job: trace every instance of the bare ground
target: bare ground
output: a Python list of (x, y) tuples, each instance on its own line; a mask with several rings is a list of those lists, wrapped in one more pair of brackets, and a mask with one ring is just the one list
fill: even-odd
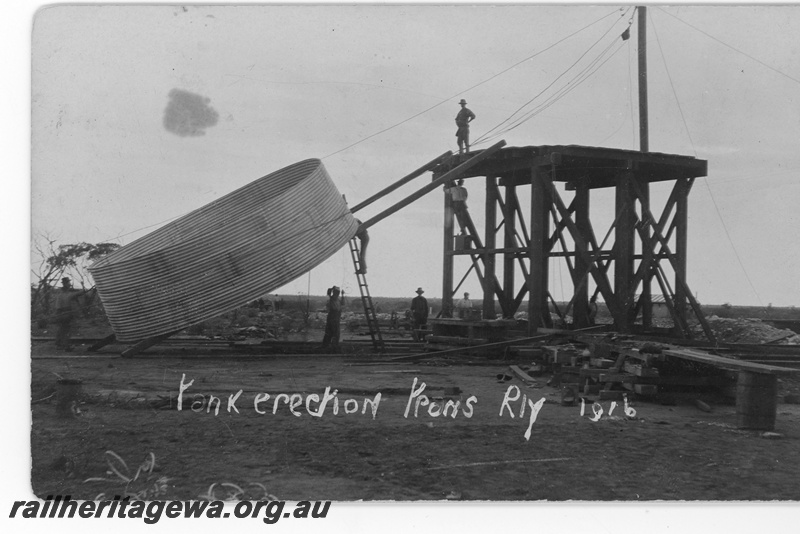
[[(591, 406), (560, 406), (560, 391), (545, 385), (545, 376), (532, 388), (515, 379), (499, 383), (495, 375), (506, 372), (508, 362), (465, 366), (456, 360), (398, 364), (365, 364), (335, 356), (292, 356), (249, 358), (184, 358), (154, 353), (143, 359), (122, 359), (111, 349), (96, 355), (56, 353), (48, 344), (34, 344), (32, 362), (32, 484), (37, 497), (58, 494), (87, 499), (125, 493), (170, 499), (275, 497), (290, 500), (620, 500), (796, 500), (800, 499), (800, 405), (778, 404), (777, 439), (765, 439), (760, 432), (736, 429), (735, 406), (718, 404), (707, 414), (686, 400), (671, 407), (634, 400), (635, 418), (625, 417), (621, 402), (609, 418), (610, 401), (600, 401), (605, 413), (594, 423)], [(457, 387), (462, 391), (449, 399), (462, 402), (475, 395), (474, 416), (434, 417), (421, 405), (418, 417), (404, 415), (414, 378), (426, 383), (430, 399), (443, 397), (445, 388)], [(338, 390), (339, 414), (333, 415), (331, 402), (321, 417), (311, 417), (303, 404), (293, 416), (283, 398), (273, 415), (273, 399), (279, 393), (322, 396), (327, 385)], [(84, 381), (76, 418), (56, 414), (56, 382), (60, 376)], [(546, 398), (527, 442), (530, 408), (519, 418), (520, 401), (511, 402), (517, 416), (499, 415), (504, 395), (511, 384), (534, 401)], [(219, 415), (190, 409), (195, 393), (222, 398)], [(193, 384), (184, 394), (184, 411), (173, 409), (183, 374)], [(377, 392), (383, 394), (375, 417), (362, 411), (364, 398), (374, 399)], [(273, 397), (259, 406), (266, 414), (256, 413), (252, 401), (259, 392)], [(227, 398), (242, 389), (235, 411), (226, 409)], [(345, 399), (356, 399), (359, 412), (345, 415)], [(146, 459), (156, 458), (151, 472)]]

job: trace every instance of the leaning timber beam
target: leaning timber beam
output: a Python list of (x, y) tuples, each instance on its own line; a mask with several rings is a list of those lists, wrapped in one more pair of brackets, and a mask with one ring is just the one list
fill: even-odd
[(353, 207), (350, 213), (354, 213), (378, 200), (388, 194), (428, 171), (433, 169), (437, 165), (452, 155), (452, 151), (447, 151), (406, 176)]
[(657, 281), (661, 289), (665, 304), (666, 305), (675, 325), (680, 329), (684, 338), (692, 338), (691, 331), (683, 315), (679, 314), (675, 307), (670, 289), (659, 265), (657, 263), (654, 273)]
[(399, 202), (376, 215), (359, 226), (362, 231), (372, 226), (441, 186), (463, 174), (470, 168), (483, 161), (505, 146), (507, 142), (501, 141), (490, 147), (434, 180), (429, 184)]

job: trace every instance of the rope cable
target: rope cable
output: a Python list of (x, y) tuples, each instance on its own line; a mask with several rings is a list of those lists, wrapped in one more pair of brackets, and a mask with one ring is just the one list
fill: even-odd
[[(535, 53), (517, 62), (484, 80), (441, 101), (393, 125), (374, 133), (323, 157), (323, 160), (337, 154), (410, 121), (434, 109), (458, 96), (478, 87), (494, 79), (524, 63), (548, 51), (569, 39), (581, 33), (620, 11), (620, 8), (615, 10), (582, 27), (550, 45)], [(162, 221), (111, 237), (105, 240), (118, 239), (154, 227), (162, 225), (184, 216), (195, 210), (191, 210), (182, 214), (171, 217)], [(609, 32), (613, 26), (606, 31), (603, 36), (604, 38)], [(629, 12), (630, 8), (620, 17), (622, 18)]]
[[(708, 192), (718, 218), (721, 224), (728, 241), (740, 267), (750, 287), (762, 306), (763, 302), (750, 277), (745, 267), (731, 236), (712, 191), (708, 183), (707, 177), (703, 177), (703, 182)], [(695, 156), (697, 158), (697, 152), (686, 121), (667, 63), (654, 21), (651, 15), (650, 22), (653, 29), (668, 79), (682, 119), (684, 126)]]
[[(630, 108), (628, 116), (624, 117), (622, 122), (619, 127), (615, 129), (612, 133), (607, 136), (598, 144), (602, 145), (617, 134), (627, 123), (630, 116), (631, 120), (631, 124), (633, 129), (633, 99), (632, 97), (633, 85), (631, 73), (631, 50), (630, 39), (628, 39), (628, 73), (627, 84), (628, 82), (627, 90), (629, 97)], [(633, 139), (635, 139), (635, 132), (633, 132)]]
[(764, 62), (747, 53), (740, 50), (710, 34), (674, 15), (657, 6), (653, 6), (666, 14), (708, 37), (713, 40), (750, 59), (786, 78), (797, 83), (800, 83), (800, 79), (795, 78)]
[(608, 61), (618, 53), (622, 46), (621, 45), (598, 65), (597, 63), (615, 43), (613, 41), (590, 65), (585, 68), (566, 84), (560, 88), (544, 102), (526, 113), (523, 117), (518, 118), (514, 123), (501, 131), (487, 137), (480, 141), (482, 143), (488, 142), (518, 127), (547, 109), (560, 100), (583, 83), (595, 73)]
[(666, 59), (659, 37), (655, 23), (652, 17), (652, 13), (648, 13), (651, 25), (653, 29), (656, 40), (669, 82), (674, 97), (688, 138), (692, 147), (695, 157), (697, 157), (697, 153), (695, 147), (682, 107), (678, 98), (677, 93)]
[[(597, 64), (614, 44), (612, 42), (603, 52), (600, 56), (593, 61), (586, 69), (561, 88), (558, 92), (550, 97), (546, 101), (530, 112), (524, 120), (513, 126), (510, 130), (515, 128), (547, 108), (554, 104), (580, 85), (595, 73), (601, 67), (616, 54), (618, 50), (614, 52), (599, 65)], [(598, 66), (590, 71), (590, 69), (596, 65)]]
[(556, 90), (556, 93), (550, 96), (541, 104), (529, 111), (524, 115), (513, 122), (512, 125), (480, 142), (485, 142), (494, 139), (514, 129), (542, 112), (558, 101), (580, 85), (593, 74), (612, 57), (617, 53), (619, 49), (615, 51), (598, 66), (592, 69), (603, 57), (615, 43), (614, 41), (597, 57), (591, 63), (585, 67), (563, 86)]
[[(478, 144), (485, 141), (490, 134), (512, 119), (518, 113), (524, 108), (538, 98), (556, 83), (571, 70), (596, 46), (607, 36), (616, 25), (618, 21), (615, 20), (613, 24), (603, 34), (600, 38), (596, 41), (566, 69), (548, 85), (532, 98), (526, 102), (505, 119), (476, 139), (473, 144)], [(630, 7), (622, 16), (623, 18), (630, 11)], [(502, 135), (503, 131), (497, 135)]]
[(460, 95), (468, 92), (486, 83), (511, 70), (521, 64), (532, 59), (594, 25), (614, 14), (619, 11), (615, 9), (614, 11), (589, 24), (570, 34), (549, 46), (521, 60), (507, 68), (476, 84), (449, 97), (415, 114), (410, 117), (361, 139), (343, 148), (324, 156), (323, 160), (353, 147), (361, 143), (397, 127), (450, 101)]

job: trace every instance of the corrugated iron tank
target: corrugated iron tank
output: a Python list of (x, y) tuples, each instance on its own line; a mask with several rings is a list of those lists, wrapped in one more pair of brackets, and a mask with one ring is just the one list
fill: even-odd
[(123, 247), (90, 267), (100, 297), (118, 341), (133, 342), (176, 331), (222, 314), (281, 287), (319, 264), (339, 250), (356, 232), (358, 225), (320, 160), (310, 158), (263, 177)]

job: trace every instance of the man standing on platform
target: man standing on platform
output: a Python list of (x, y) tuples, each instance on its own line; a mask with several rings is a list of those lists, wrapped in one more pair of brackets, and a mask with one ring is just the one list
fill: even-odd
[(413, 337), (418, 340), (417, 331), (425, 329), (428, 317), (429, 309), (427, 301), (422, 295), (424, 292), (421, 287), (416, 290), (417, 296), (411, 302), (411, 309), (413, 320)]
[(462, 210), (466, 208), (466, 202), (468, 197), (468, 193), (466, 189), (463, 185), (465, 180), (459, 179), (456, 186), (450, 188), (450, 192), (453, 203), (454, 209), (458, 210)]
[(459, 103), (462, 109), (458, 113), (455, 119), (456, 124), (458, 128), (456, 134), (459, 150), (459, 154), (464, 153), (464, 148), (466, 148), (466, 153), (469, 153), (470, 149), (469, 142), (469, 123), (476, 118), (475, 114), (465, 106), (467, 103), (463, 98)]

